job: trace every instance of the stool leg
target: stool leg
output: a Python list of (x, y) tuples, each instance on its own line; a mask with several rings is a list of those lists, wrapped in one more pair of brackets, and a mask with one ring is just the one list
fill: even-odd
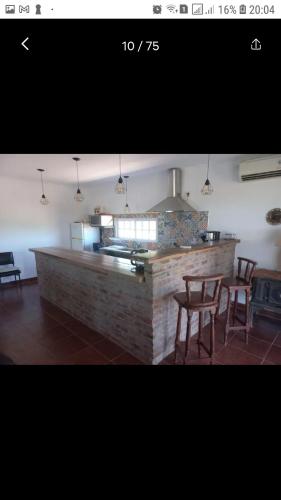
[(177, 350), (178, 342), (180, 337), (181, 325), (182, 308), (180, 305), (178, 310), (177, 327), (176, 332), (175, 347), (175, 351), (174, 362), (176, 365), (177, 357)]
[(253, 328), (254, 319), (255, 309), (251, 303), (250, 305), (250, 327)]
[(224, 345), (228, 344), (227, 343), (229, 331), (230, 323), (230, 315), (231, 297), (231, 292), (228, 288), (227, 290), (227, 295), (228, 293), (227, 302), (227, 313), (225, 326), (224, 341)]
[(211, 358), (213, 358), (213, 356), (215, 348), (215, 313), (210, 312), (211, 322), (211, 327), (210, 344), (210, 350)]
[(218, 302), (218, 306), (216, 312), (215, 318), (218, 319), (219, 314), (220, 306), (222, 291), (223, 287), (221, 285), (219, 292)]
[(201, 312), (199, 312), (199, 320), (198, 337), (198, 353), (199, 359), (201, 356), (201, 342), (202, 336), (203, 318), (203, 313)]
[(187, 325), (186, 340), (185, 349), (184, 364), (186, 363), (189, 352), (190, 344), (191, 328), (191, 324), (192, 314), (188, 313), (187, 318)]
[(250, 307), (250, 291), (248, 288), (246, 291), (245, 289), (246, 297), (246, 316), (245, 320), (246, 330), (246, 344), (248, 344), (248, 337), (251, 326)]
[(233, 307), (233, 317), (232, 315), (233, 321), (233, 326), (235, 323), (236, 314), (238, 299), (238, 290), (236, 290), (235, 293), (235, 297)]

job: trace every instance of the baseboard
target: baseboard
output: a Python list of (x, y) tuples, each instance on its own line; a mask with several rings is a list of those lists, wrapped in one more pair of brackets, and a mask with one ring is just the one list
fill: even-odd
[(36, 277), (33, 278), (23, 279), (15, 281), (12, 281), (5, 283), (0, 284), (0, 289), (3, 288), (5, 288), (18, 287), (22, 285), (30, 285), (38, 283), (38, 278)]

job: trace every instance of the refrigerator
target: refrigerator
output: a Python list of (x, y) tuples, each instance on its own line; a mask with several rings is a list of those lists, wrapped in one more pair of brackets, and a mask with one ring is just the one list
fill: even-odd
[(100, 243), (100, 228), (96, 227), (92, 227), (90, 224), (79, 222), (75, 222), (71, 224), (71, 247), (73, 250), (84, 251), (82, 250), (89, 251), (93, 251), (93, 243)]

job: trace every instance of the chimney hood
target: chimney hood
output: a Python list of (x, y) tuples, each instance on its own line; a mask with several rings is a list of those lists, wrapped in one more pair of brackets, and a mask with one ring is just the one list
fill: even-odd
[(170, 196), (164, 199), (159, 203), (147, 211), (150, 212), (169, 212), (182, 211), (195, 212), (196, 210), (192, 207), (185, 201), (181, 197), (182, 178), (181, 173), (182, 175), (181, 169), (177, 168), (170, 168), (169, 171), (169, 188)]

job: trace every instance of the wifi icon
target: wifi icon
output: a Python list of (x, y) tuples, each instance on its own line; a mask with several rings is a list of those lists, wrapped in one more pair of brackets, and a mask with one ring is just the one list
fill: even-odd
[(167, 9), (170, 11), (168, 12), (175, 13), (177, 12), (176, 6), (174, 5), (167, 5)]

